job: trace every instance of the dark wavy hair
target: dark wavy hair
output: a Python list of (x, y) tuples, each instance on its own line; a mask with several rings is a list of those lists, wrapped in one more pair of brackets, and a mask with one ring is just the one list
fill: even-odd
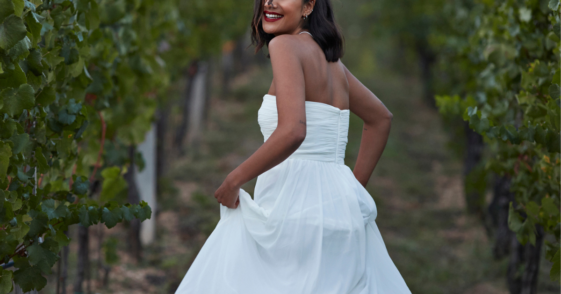
[[(317, 0), (313, 12), (307, 18), (304, 23), (303, 28), (309, 30), (312, 35), (314, 40), (324, 52), (327, 61), (332, 62), (338, 61), (343, 55), (343, 37), (335, 21), (332, 6), (330, 0)], [(252, 44), (256, 46), (255, 52), (257, 53), (263, 46), (268, 45), (271, 40), (276, 36), (269, 34), (264, 31), (262, 25), (262, 16), (264, 8), (263, 0), (254, 0), (254, 13), (251, 26), (252, 30)], [(302, 0), (303, 4), (307, 3), (311, 0)]]

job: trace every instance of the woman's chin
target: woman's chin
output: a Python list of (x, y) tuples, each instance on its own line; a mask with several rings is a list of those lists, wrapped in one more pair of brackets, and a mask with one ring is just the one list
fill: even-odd
[(274, 28), (271, 28), (265, 25), (263, 25), (263, 31), (268, 34), (273, 34), (273, 35), (279, 30), (275, 30)]

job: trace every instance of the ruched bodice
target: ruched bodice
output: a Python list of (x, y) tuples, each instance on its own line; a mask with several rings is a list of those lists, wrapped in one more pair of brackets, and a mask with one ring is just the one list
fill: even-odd
[[(306, 101), (306, 137), (304, 141), (296, 151), (290, 155), (289, 159), (303, 159), (337, 163), (344, 164), (345, 151), (348, 140), (349, 119), (350, 113), (348, 109), (342, 110), (330, 105), (323, 103), (310, 101)], [(277, 126), (278, 120), (278, 115), (276, 105), (276, 97), (272, 95), (266, 94), (263, 98), (263, 102), (258, 114), (258, 121), (265, 141), (269, 138)]]

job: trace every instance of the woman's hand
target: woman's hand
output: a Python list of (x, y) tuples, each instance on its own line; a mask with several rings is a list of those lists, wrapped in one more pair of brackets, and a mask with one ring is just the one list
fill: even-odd
[(214, 195), (218, 202), (227, 207), (232, 208), (237, 208), (239, 204), (239, 197), (240, 187), (232, 183), (232, 180), (230, 180), (230, 177), (227, 177), (222, 184), (216, 191)]

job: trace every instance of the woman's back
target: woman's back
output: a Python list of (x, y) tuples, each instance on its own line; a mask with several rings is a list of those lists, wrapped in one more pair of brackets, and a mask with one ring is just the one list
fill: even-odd
[[(305, 92), (306, 101), (311, 101), (323, 103), (331, 105), (340, 109), (349, 109), (349, 84), (345, 72), (345, 68), (341, 61), (332, 62), (328, 62), (323, 51), (313, 39), (310, 35), (304, 34), (293, 36), (282, 36), (285, 38), (292, 38), (291, 42), (297, 46), (298, 53), (301, 59), (302, 69), (304, 74)], [(276, 95), (275, 83), (273, 79), (269, 92), (270, 95)]]

